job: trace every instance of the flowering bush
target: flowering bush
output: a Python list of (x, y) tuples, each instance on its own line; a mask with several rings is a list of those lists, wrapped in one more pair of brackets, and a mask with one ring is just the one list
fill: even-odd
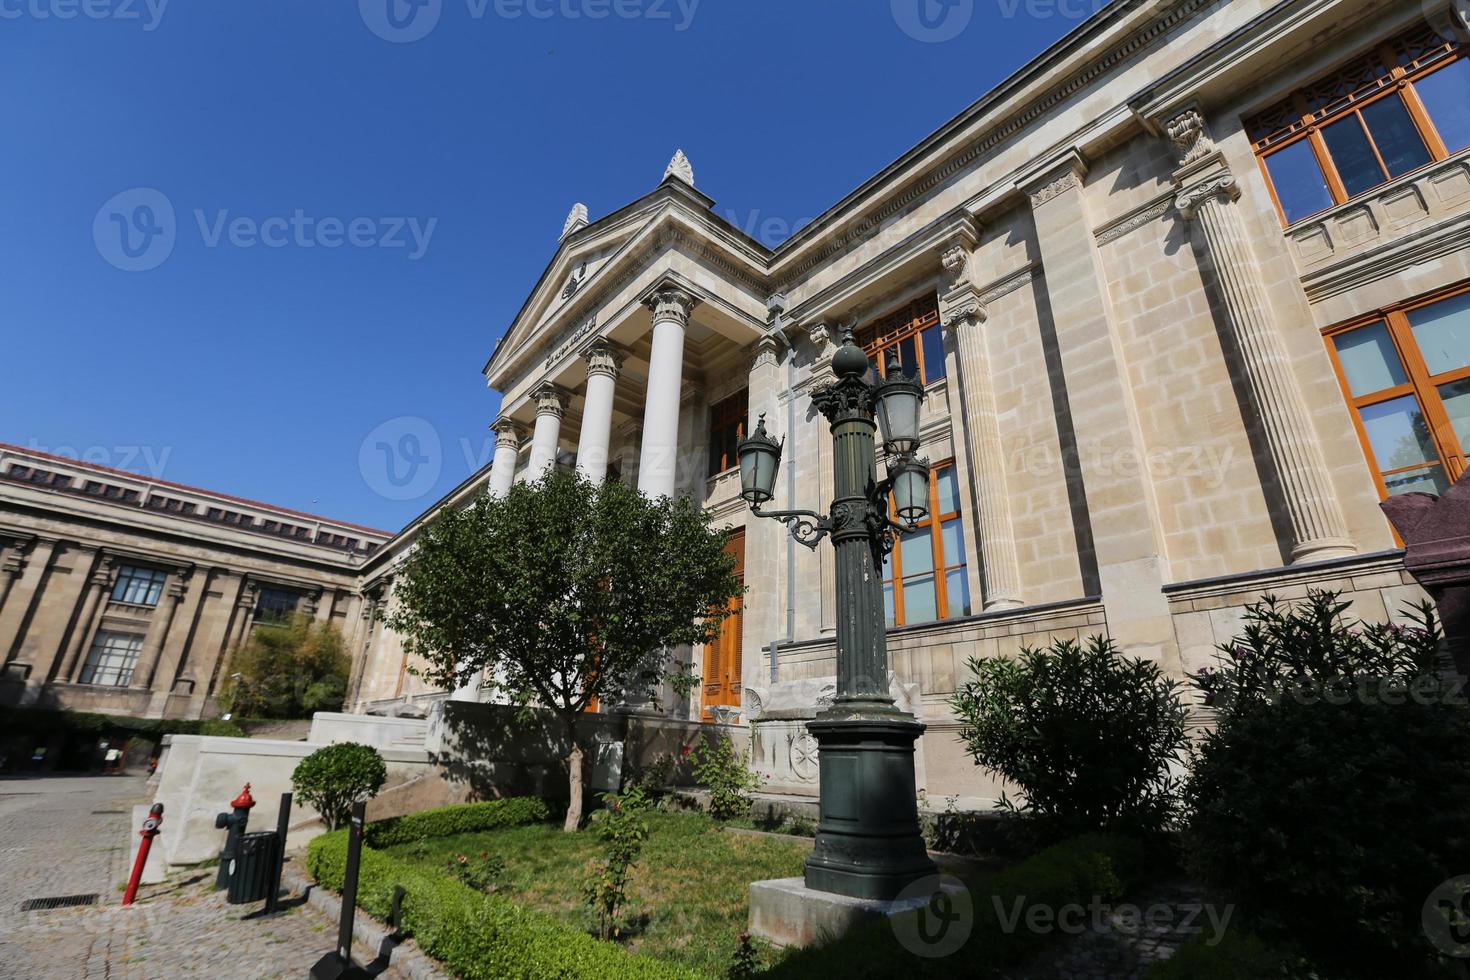
[(483, 892), (494, 892), (498, 889), (497, 880), (504, 874), (505, 866), (503, 859), (486, 851), (482, 851), (477, 855), (456, 854), (447, 861), (451, 876), (467, 886)]
[(696, 780), (710, 790), (709, 812), (716, 820), (727, 820), (747, 814), (751, 806), (750, 792), (760, 786), (760, 777), (750, 770), (728, 736), (721, 735), (714, 738), (702, 740), (688, 752)]
[(644, 816), (651, 804), (642, 786), (635, 785), (619, 796), (606, 797), (606, 809), (595, 818), (598, 835), (608, 847), (604, 865), (584, 884), (584, 899), (596, 916), (599, 936), (605, 940), (614, 939), (619, 933), (619, 913), (627, 900), (626, 891), (634, 864), (649, 834), (649, 826)]

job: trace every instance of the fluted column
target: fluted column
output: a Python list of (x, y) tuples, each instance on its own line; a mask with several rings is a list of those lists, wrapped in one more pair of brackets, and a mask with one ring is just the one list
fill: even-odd
[(1175, 173), (1177, 210), (1200, 229), (1234, 340), (1277, 475), (1292, 534), (1290, 561), (1294, 564), (1351, 555), (1357, 551), (1351, 539), (1281, 333), (1265, 294), (1244, 221), (1235, 203), (1241, 188), (1221, 153), (1210, 141), (1199, 113), (1191, 108), (1168, 123), (1168, 135), (1182, 151), (1182, 166)]
[[(144, 649), (133, 676), (137, 680), (132, 686), (152, 688), (156, 680), (156, 672), (161, 660), (166, 640), (181, 604), (188, 590), (188, 583), (193, 571), (192, 567), (175, 569), (169, 577), (163, 600), (153, 614), (153, 620), (144, 645)], [(165, 679), (171, 683), (172, 677)]]
[(650, 497), (673, 496), (677, 467), (679, 410), (682, 386), (683, 353), (686, 329), (697, 300), (681, 288), (661, 288), (645, 301), (652, 313), (653, 328), (638, 479), (638, 491)]
[(982, 603), (985, 611), (1012, 608), (1023, 605), (1019, 562), (1015, 543), (1005, 465), (986, 340), (981, 328), (988, 316), (969, 275), (969, 264), (975, 242), (971, 240), (951, 243), (942, 253), (942, 262), (953, 279), (942, 299), (943, 325), (955, 338), (960, 376), (950, 382), (961, 387), (963, 413), (959, 421), (965, 433), (969, 481), (973, 490), (978, 534), (977, 550), (981, 568)]
[(68, 646), (60, 678), (64, 682), (79, 683), (81, 669), (97, 632), (100, 621), (99, 611), (105, 596), (113, 588), (115, 565), (113, 558), (104, 556), (91, 574), (90, 583), (75, 630)]
[(496, 433), (497, 438), (488, 487), (488, 492), (492, 497), (501, 498), (507, 494), (512, 486), (519, 455), (520, 446), (526, 435), (524, 427), (510, 418), (501, 418), (489, 427)]
[[(835, 548), (817, 548), (820, 599), (819, 630), (823, 634), (835, 632), (837, 594)], [(830, 323), (820, 322), (811, 325), (806, 332), (815, 350), (810, 387), (813, 391), (836, 380), (831, 370), (831, 361), (836, 349), (834, 329)], [(818, 501), (823, 508), (829, 505), (835, 495), (833, 482), (834, 466), (834, 446), (830, 425), (815, 425), (817, 432), (817, 453)]]
[(545, 384), (534, 393), (537, 408), (528, 468), (528, 478), (532, 480), (541, 479), (553, 468), (557, 457), (561, 422), (565, 414), (567, 403), (566, 393), (555, 385)]
[(577, 454), (576, 470), (580, 476), (595, 483), (603, 482), (607, 474), (615, 389), (617, 380), (624, 357), (623, 352), (609, 341), (600, 338), (589, 345), (584, 354), (588, 367), (587, 387)]

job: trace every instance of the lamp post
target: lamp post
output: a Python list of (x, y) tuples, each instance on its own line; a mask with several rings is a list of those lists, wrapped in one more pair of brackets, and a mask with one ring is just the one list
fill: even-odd
[[(928, 463), (916, 457), (922, 384), (903, 375), (891, 350), (883, 379), (868, 381), (869, 361), (847, 329), (831, 364), (837, 380), (813, 393), (813, 402), (830, 423), (834, 446), (835, 494), (828, 516), (809, 511), (762, 511), (772, 498), (783, 445), (768, 436), (762, 416), (755, 431), (738, 445), (743, 496), (755, 515), (783, 521), (799, 542), (813, 549), (829, 535), (837, 556), (837, 688), (833, 703), (806, 726), (819, 744), (820, 820), (814, 849), (805, 866), (805, 885), (811, 889), (864, 899), (889, 900), (915, 880), (937, 872), (926, 852), (918, 821), (915, 787), (914, 744), (925, 728), (913, 715), (898, 709), (889, 693), (882, 566), (895, 541), (928, 515)], [(888, 479), (877, 479), (875, 431), (881, 425)], [(889, 517), (888, 500), (891, 492), (898, 521)]]

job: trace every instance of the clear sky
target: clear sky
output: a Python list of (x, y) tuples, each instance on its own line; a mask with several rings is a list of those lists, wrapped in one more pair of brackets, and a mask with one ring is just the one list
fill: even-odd
[[(498, 399), (478, 372), (547, 262), (571, 204), (584, 200), (595, 219), (653, 189), (675, 149), (684, 148), (716, 210), (772, 245), (824, 210), (1092, 13), (1100, 0), (194, 0), (0, 0), (0, 140), (10, 175), (0, 192), (0, 440), (395, 531), (489, 458)], [(426, 468), (404, 489), (385, 480), (373, 446), (386, 434), (393, 445), (410, 431)]]

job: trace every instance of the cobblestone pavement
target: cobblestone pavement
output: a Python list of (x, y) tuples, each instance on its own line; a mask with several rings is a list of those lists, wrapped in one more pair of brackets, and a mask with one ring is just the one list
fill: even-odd
[[(126, 880), (132, 804), (145, 801), (142, 777), (52, 777), (0, 780), (0, 980), (167, 980), (213, 976), (249, 978), (301, 978), (334, 943), (337, 925), (312, 908), (288, 899), (286, 911), (269, 918), (245, 918), (261, 906), (227, 906), (222, 892), (213, 891), (214, 868), (175, 871), (164, 884), (142, 887), (135, 905), (121, 908), (121, 886)], [(22, 913), (18, 907), (29, 898), (97, 894), (97, 906)], [(359, 963), (371, 962), (373, 954), (360, 947), (354, 952)], [(390, 968), (377, 975), (395, 980), (402, 976)]]

